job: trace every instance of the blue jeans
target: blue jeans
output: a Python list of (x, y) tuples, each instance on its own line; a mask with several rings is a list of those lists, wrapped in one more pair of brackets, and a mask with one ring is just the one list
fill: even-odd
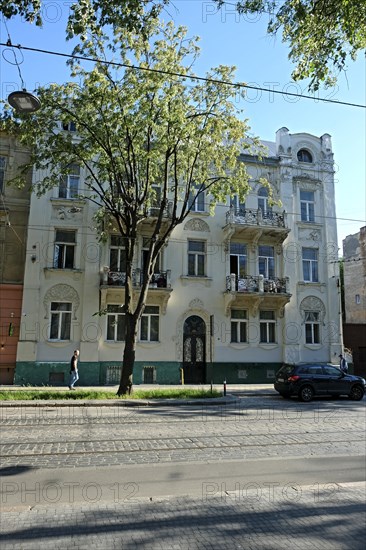
[(78, 372), (76, 369), (75, 371), (71, 371), (70, 378), (69, 386), (72, 387), (74, 387), (74, 384), (78, 381), (79, 377)]

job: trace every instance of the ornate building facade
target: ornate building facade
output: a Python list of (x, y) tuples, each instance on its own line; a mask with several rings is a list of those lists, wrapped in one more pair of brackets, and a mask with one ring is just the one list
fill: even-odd
[[(231, 196), (225, 204), (218, 204), (214, 215), (210, 215), (205, 197), (195, 203), (186, 222), (175, 229), (157, 264), (139, 330), (133, 383), (178, 384), (183, 371), (185, 383), (242, 383), (271, 382), (282, 362), (293, 363), (305, 361), (337, 362), (342, 349), (340, 317), (340, 296), (334, 187), (334, 163), (330, 136), (325, 134), (319, 138), (306, 133), (290, 134), (286, 127), (276, 132), (276, 142), (263, 142), (268, 148), (264, 159), (242, 155), (252, 177), (252, 187), (244, 205)], [(124, 292), (124, 248), (121, 236), (112, 233), (107, 244), (99, 244), (93, 226), (93, 205), (76, 197), (84, 175), (76, 165), (74, 173), (41, 198), (32, 197), (27, 247), (35, 261), (27, 260), (22, 310), (23, 315), (17, 356), (16, 383), (63, 384), (68, 380), (69, 360), (75, 348), (80, 349), (80, 385), (100, 385), (118, 383), (123, 350), (124, 318), (122, 307)], [(147, 219), (142, 225), (134, 268), (134, 287), (138, 293), (151, 228)], [(277, 204), (271, 204), (267, 189), (258, 182), (264, 176), (271, 184)], [(105, 315), (94, 315), (104, 309)]]

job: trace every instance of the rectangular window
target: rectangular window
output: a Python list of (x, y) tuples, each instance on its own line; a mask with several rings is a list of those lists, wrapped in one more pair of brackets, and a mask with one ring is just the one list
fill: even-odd
[(259, 274), (264, 276), (265, 279), (269, 279), (273, 278), (275, 274), (274, 263), (274, 247), (270, 246), (259, 246), (258, 249), (259, 273)]
[(107, 341), (125, 341), (125, 316), (122, 311), (121, 306), (117, 305), (113, 305), (109, 304), (107, 307)]
[(59, 198), (71, 199), (77, 197), (79, 191), (80, 175), (80, 166), (74, 163), (69, 166), (69, 174), (62, 177), (59, 187)]
[(300, 190), (300, 197), (301, 217), (301, 221), (310, 222), (315, 222), (315, 211), (314, 207), (315, 203), (314, 198), (314, 192), (310, 191), (304, 191)]
[(72, 303), (55, 302), (51, 302), (51, 307), (50, 339), (51, 340), (70, 340), (71, 328)]
[(275, 343), (275, 311), (260, 311), (260, 343)]
[(307, 344), (320, 344), (320, 331), (319, 312), (305, 312), (305, 340)]
[[(146, 267), (147, 267), (148, 255), (150, 244), (150, 239), (147, 237), (143, 237), (142, 253), (141, 262), (141, 266), (142, 272), (144, 272)], [(154, 273), (156, 274), (160, 273), (162, 261), (161, 260), (161, 253), (159, 253), (156, 260), (154, 268)]]
[(153, 342), (159, 341), (159, 306), (145, 306), (145, 308), (141, 318), (140, 325), (140, 341), (148, 341)]
[(197, 195), (197, 193), (200, 187), (198, 186), (193, 186), (189, 198), (189, 210), (192, 212), (205, 212), (205, 194), (206, 193), (202, 192)]
[(188, 240), (188, 276), (205, 276), (206, 243), (203, 241), (198, 241)]
[(54, 256), (53, 267), (59, 269), (74, 269), (75, 242), (76, 244), (76, 232), (71, 230), (56, 230), (56, 235), (54, 247)]
[(318, 282), (318, 250), (313, 248), (302, 248), (303, 266), (303, 276), (305, 282)]
[(68, 121), (70, 122), (66, 122), (62, 123), (62, 126), (63, 130), (72, 132), (76, 132), (76, 123), (73, 121)]
[(154, 184), (151, 186), (152, 190), (151, 203), (150, 212), (150, 216), (156, 217), (159, 216), (161, 205), (161, 186), (159, 185)]
[(2, 156), (0, 158), (0, 194), (4, 194), (5, 188), (5, 178), (6, 162), (6, 158)]
[(247, 261), (247, 249), (245, 244), (230, 242), (230, 274), (233, 273), (239, 278), (245, 277), (247, 269), (246, 267)]
[(239, 196), (238, 195), (234, 195), (234, 196), (230, 198), (230, 205), (234, 210), (234, 214), (236, 215), (240, 215), (244, 216), (245, 215), (245, 211), (246, 205), (245, 207), (245, 202), (240, 202)]
[(245, 310), (241, 310), (231, 309), (231, 342), (238, 343), (242, 343), (247, 342), (247, 313)]
[(357, 305), (361, 304), (361, 299), (359, 294), (356, 294), (355, 297), (355, 302)]
[(126, 273), (126, 254), (124, 246), (124, 238), (120, 235), (111, 235), (110, 240), (110, 264), (109, 262), (110, 271), (115, 272), (121, 272)]

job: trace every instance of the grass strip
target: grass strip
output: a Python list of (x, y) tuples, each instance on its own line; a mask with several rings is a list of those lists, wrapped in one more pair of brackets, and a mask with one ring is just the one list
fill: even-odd
[(221, 392), (213, 389), (212, 394), (210, 390), (205, 390), (184, 388), (178, 389), (135, 390), (131, 395), (119, 396), (113, 391), (75, 390), (76, 391), (64, 390), (52, 390), (45, 388), (41, 388), (34, 390), (4, 390), (0, 391), (0, 400), (3, 401), (60, 400), (100, 400), (123, 399), (186, 399), (209, 398), (216, 398), (222, 396)]

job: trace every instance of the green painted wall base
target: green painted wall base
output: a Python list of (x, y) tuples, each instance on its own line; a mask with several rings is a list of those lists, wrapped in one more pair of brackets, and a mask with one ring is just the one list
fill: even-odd
[[(281, 363), (215, 363), (206, 365), (206, 383), (222, 384), (225, 379), (228, 384), (244, 384), (273, 383), (275, 373), (280, 367)], [(50, 362), (17, 362), (15, 371), (14, 384), (18, 385), (55, 386), (68, 386), (69, 378), (69, 362), (56, 363)], [(133, 379), (135, 386), (146, 383), (167, 384), (180, 384), (180, 370), (181, 364), (177, 362), (135, 362)], [(82, 386), (118, 385), (120, 377), (120, 362), (79, 362), (79, 374), (80, 378), (77, 385)]]

